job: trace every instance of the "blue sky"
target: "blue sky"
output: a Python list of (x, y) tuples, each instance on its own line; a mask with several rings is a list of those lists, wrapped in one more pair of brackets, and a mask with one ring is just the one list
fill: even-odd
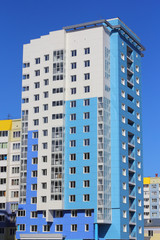
[(30, 39), (37, 38), (52, 31), (60, 29), (65, 26), (96, 20), (104, 18), (108, 19), (118, 17), (136, 33), (141, 39), (142, 44), (146, 47), (145, 57), (142, 60), (142, 85), (143, 91), (142, 95), (143, 115), (143, 135), (144, 157), (144, 176), (154, 176), (155, 172), (160, 174), (160, 157), (159, 153), (160, 147), (160, 101), (158, 97), (160, 93), (160, 80), (159, 73), (160, 63), (159, 59), (160, 51), (160, 26), (159, 28), (160, 20), (159, 16), (160, 12), (160, 0), (136, 0), (132, 1), (124, 0), (98, 0), (100, 1), (86, 0), (77, 1), (69, 0), (63, 0), (59, 1), (51, 0), (1, 0), (0, 5), (0, 67), (0, 87), (1, 91), (0, 98), (0, 119), (7, 119), (8, 115), (12, 118), (20, 118), (22, 66), (22, 58), (23, 44), (29, 43)]

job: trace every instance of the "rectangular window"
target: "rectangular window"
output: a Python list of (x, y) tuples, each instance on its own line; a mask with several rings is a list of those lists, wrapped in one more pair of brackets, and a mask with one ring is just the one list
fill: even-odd
[(77, 210), (71, 210), (71, 217), (77, 217)]
[(90, 112), (84, 112), (83, 115), (84, 120), (85, 119), (89, 119), (90, 117)]
[(71, 75), (71, 82), (76, 82), (77, 79), (76, 75)]
[(89, 160), (90, 158), (90, 153), (88, 151), (87, 153), (83, 153), (83, 159), (85, 160)]
[(40, 70), (35, 70), (35, 76), (40, 76)]
[(43, 117), (43, 123), (48, 123), (48, 117)]
[(37, 225), (31, 225), (30, 228), (31, 232), (37, 232)]
[(72, 58), (73, 56), (77, 56), (77, 50), (71, 50), (71, 54)]
[(44, 60), (47, 61), (49, 60), (49, 54), (45, 55), (44, 56)]
[(90, 60), (86, 60), (85, 62), (84, 60), (84, 65), (85, 67), (89, 67), (90, 65)]
[(45, 87), (47, 85), (49, 85), (49, 79), (44, 79), (44, 83)]
[(43, 136), (48, 136), (48, 130), (43, 130)]
[(37, 204), (37, 197), (32, 197), (31, 200), (31, 204)]
[(71, 154), (70, 155), (70, 161), (75, 161), (76, 159), (76, 155), (77, 154), (73, 153)]
[(77, 68), (77, 64), (78, 63), (74, 62), (72, 63), (71, 64), (71, 69), (76, 69)]
[(43, 110), (46, 111), (48, 110), (48, 104), (44, 104), (43, 106)]
[(87, 125), (83, 127), (83, 132), (86, 132), (84, 133), (89, 132), (90, 132), (90, 127), (91, 126)]
[(63, 225), (59, 224), (61, 225), (55, 225), (55, 232), (62, 232), (63, 230)]
[(70, 104), (70, 108), (72, 108), (76, 107), (76, 101), (71, 101)]
[(38, 151), (38, 144), (34, 144), (36, 145), (32, 145), (32, 151)]
[(86, 209), (85, 212), (85, 217), (91, 217), (92, 212), (91, 211), (90, 209)]
[(43, 225), (43, 231), (45, 232), (49, 232), (50, 230), (50, 225)]
[(56, 210), (55, 213), (55, 218), (62, 218), (63, 216), (63, 211), (59, 210)]
[(37, 177), (37, 175), (38, 175), (36, 170), (35, 170), (33, 171), (32, 172), (32, 177)]
[(37, 189), (37, 184), (31, 184), (31, 189), (32, 191), (36, 191)]
[(42, 93), (44, 94), (44, 98), (48, 98), (49, 96), (49, 92), (47, 91)]
[(83, 142), (84, 147), (85, 146), (89, 146), (90, 144), (90, 139), (84, 139)]
[(85, 224), (85, 231), (88, 232), (89, 230), (89, 224)]
[(76, 132), (76, 127), (70, 127), (70, 134), (75, 134)]
[(71, 140), (70, 143), (70, 147), (76, 147), (76, 140)]
[(70, 189), (71, 188), (75, 188), (76, 186), (76, 182), (74, 181), (70, 181), (69, 184)]
[(40, 64), (40, 58), (35, 58), (35, 64)]
[(88, 166), (84, 166), (83, 169), (83, 173), (90, 173), (90, 167)]
[(32, 211), (31, 214), (31, 218), (37, 218), (38, 216), (38, 215), (36, 211)]
[(71, 91), (71, 95), (76, 94), (76, 88), (72, 88), (70, 89)]
[(34, 158), (32, 158), (32, 164), (38, 164), (38, 158), (36, 157)]
[(44, 71), (45, 73), (49, 73), (49, 67), (44, 67)]
[(70, 114), (70, 119), (71, 121), (76, 120), (76, 114)]
[(40, 82), (35, 82), (34, 85), (35, 88), (40, 88)]
[(84, 48), (84, 53), (86, 54), (90, 54), (90, 48)]
[(90, 187), (90, 181), (88, 180), (84, 180), (83, 183), (83, 187), (85, 188)]
[(38, 132), (33, 132), (32, 134), (32, 138), (35, 139), (39, 138), (38, 137)]
[(85, 73), (84, 76), (84, 80), (89, 80), (90, 78), (90, 73)]
[(83, 201), (86, 202), (90, 201), (90, 195), (88, 194), (84, 194), (83, 197)]
[(75, 174), (76, 172), (76, 168), (74, 167), (72, 167), (68, 170), (70, 170), (70, 174)]
[(84, 99), (83, 102), (84, 106), (89, 106), (90, 104), (90, 99)]
[(71, 202), (75, 202), (76, 197), (74, 196), (76, 195), (70, 195), (69, 198), (70, 203)]
[(35, 94), (37, 95), (34, 95), (34, 99), (35, 101), (39, 101), (39, 94)]

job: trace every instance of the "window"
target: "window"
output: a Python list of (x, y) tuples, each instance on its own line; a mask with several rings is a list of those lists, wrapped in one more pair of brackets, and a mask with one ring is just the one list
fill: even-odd
[(59, 93), (63, 93), (63, 88), (53, 88), (52, 93), (54, 94)]
[(49, 232), (50, 230), (50, 225), (43, 225), (43, 231), (45, 232)]
[(40, 88), (40, 82), (35, 82), (34, 84), (35, 88)]
[(137, 120), (138, 119), (140, 119), (140, 113), (136, 113)]
[(153, 230), (148, 230), (148, 236), (151, 237), (153, 236)]
[(142, 218), (142, 214), (138, 214), (138, 220), (140, 220), (141, 222)]
[(36, 204), (37, 202), (37, 197), (32, 197), (31, 200), (31, 204)]
[(44, 83), (45, 87), (47, 85), (49, 85), (49, 79), (44, 79)]
[(76, 88), (71, 88), (71, 95), (76, 94)]
[(124, 85), (125, 85), (125, 79), (123, 78), (121, 78), (121, 84)]
[(40, 58), (35, 58), (35, 64), (40, 64)]
[(76, 101), (71, 101), (70, 104), (70, 108), (72, 108), (76, 107)]
[(125, 151), (126, 147), (126, 143), (122, 142), (122, 149), (124, 149)]
[[(19, 185), (19, 179), (12, 179), (11, 181), (11, 185), (14, 186)], [(0, 183), (1, 185), (1, 180), (2, 180), (4, 179), (0, 179)], [(6, 183), (6, 178), (5, 181), (4, 183)]]
[(61, 106), (65, 103), (64, 102), (63, 100), (58, 100), (60, 101), (52, 101), (52, 105), (53, 107), (57, 106)]
[(140, 103), (141, 102), (137, 101), (136, 102), (137, 107), (140, 107)]
[(127, 218), (127, 211), (123, 211), (123, 218)]
[(42, 156), (42, 158), (43, 162), (47, 162), (47, 156)]
[(36, 191), (37, 189), (37, 184), (31, 184), (31, 189), (32, 191)]
[(46, 143), (42, 143), (42, 148), (44, 149), (48, 149), (48, 143), (44, 142)]
[(48, 117), (43, 117), (43, 123), (48, 123)]
[(64, 115), (65, 114), (60, 113), (58, 114), (52, 114), (52, 119), (54, 120), (58, 119), (62, 119)]
[(47, 169), (42, 169), (42, 175), (45, 176), (47, 175)]
[(139, 161), (138, 163), (138, 167), (140, 170), (141, 167), (141, 163)]
[(127, 224), (123, 225), (123, 232), (127, 232), (127, 225), (125, 225)]
[(86, 93), (90, 92), (90, 86), (84, 86), (84, 92)]
[(55, 225), (55, 232), (62, 232), (63, 230), (63, 225), (59, 224), (60, 225)]
[(49, 73), (49, 67), (44, 67), (44, 71), (45, 73)]
[(88, 180), (84, 180), (83, 183), (83, 187), (85, 188), (90, 187), (90, 181)]
[(71, 188), (75, 188), (76, 186), (76, 182), (74, 181), (70, 181), (69, 184), (70, 189)]
[(122, 52), (121, 54), (121, 59), (124, 60), (125, 60), (125, 56)]
[(91, 79), (90, 78), (90, 73), (85, 73), (84, 75), (84, 79), (87, 80)]
[(76, 114), (70, 114), (70, 119), (71, 121), (76, 120)]
[(139, 84), (139, 79), (140, 78), (136, 77), (136, 83)]
[(122, 123), (125, 123), (125, 118), (126, 117), (122, 116)]
[(13, 132), (13, 138), (19, 138), (20, 136), (20, 131), (17, 131)]
[(77, 154), (73, 153), (71, 154), (70, 155), (70, 161), (75, 161), (76, 159), (76, 155)]
[(76, 147), (76, 140), (71, 140), (70, 143), (70, 147)]
[(48, 136), (48, 130), (43, 130), (43, 136)]
[(124, 74), (125, 72), (125, 67), (123, 66), (121, 66), (121, 70)]
[(90, 158), (90, 153), (88, 151), (87, 153), (83, 153), (83, 159), (85, 160), (89, 160)]
[(140, 131), (140, 125), (137, 125), (137, 131)]
[(125, 176), (126, 176), (126, 169), (122, 169), (122, 175)]
[(48, 61), (49, 59), (49, 54), (45, 55), (44, 56), (45, 61)]
[(40, 76), (40, 70), (35, 70), (35, 76)]
[(25, 68), (30, 67), (30, 63), (29, 62), (27, 63), (23, 63), (23, 67)]
[(46, 196), (42, 196), (41, 198), (42, 202), (43, 203), (47, 202), (47, 197)]
[(76, 69), (77, 68), (77, 64), (78, 63), (74, 62), (72, 63), (71, 64), (71, 69)]
[(86, 209), (85, 212), (85, 217), (91, 217), (92, 211), (91, 213), (91, 209)]
[(90, 139), (84, 139), (83, 142), (84, 147), (85, 146), (89, 146), (90, 144)]
[(123, 203), (127, 204), (125, 203), (127, 203), (127, 199), (126, 196), (123, 196)]
[(121, 105), (121, 109), (125, 111), (125, 104), (122, 103)]
[(38, 144), (34, 144), (36, 145), (32, 145), (32, 151), (38, 151)]
[(30, 75), (29, 77), (29, 74), (25, 74), (24, 76), (23, 74), (23, 80), (28, 79), (29, 79)]
[(71, 217), (77, 217), (77, 210), (71, 210)]
[(89, 106), (90, 104), (90, 99), (84, 99), (83, 102), (84, 106)]
[(35, 94), (37, 95), (34, 95), (34, 100), (37, 101), (39, 100), (39, 94)]
[(90, 117), (90, 112), (84, 112), (83, 115), (84, 120), (85, 119), (89, 119)]
[[(19, 172), (19, 167), (12, 167), (12, 174), (18, 174)], [(2, 166), (1, 168), (3, 168)], [(5, 166), (4, 168), (6, 168)]]
[(138, 187), (138, 193), (141, 194), (141, 187)]
[(34, 126), (40, 125), (39, 124), (39, 119), (34, 119), (33, 122)]
[(49, 92), (48, 91), (43, 93), (44, 94), (44, 98), (48, 98), (49, 96)]
[(140, 92), (137, 88), (136, 90), (136, 93), (139, 97), (140, 93)]
[(74, 196), (76, 195), (70, 195), (69, 198), (70, 203), (71, 202), (75, 202), (76, 197)]
[(136, 71), (139, 72), (139, 66), (136, 65)]
[(38, 175), (36, 170), (35, 170), (33, 171), (32, 172), (32, 177), (37, 177), (37, 175)]
[(140, 156), (141, 156), (141, 150), (139, 148), (137, 151), (137, 155)]
[(83, 201), (86, 202), (90, 201), (90, 195), (88, 194), (84, 194), (83, 197)]
[(90, 65), (90, 60), (86, 60), (85, 62), (84, 60), (84, 67), (89, 67)]
[(75, 167), (71, 167), (70, 170), (70, 174), (75, 174), (76, 172), (76, 168)]
[(8, 131), (0, 131), (0, 137), (7, 137), (8, 135)]
[(122, 185), (124, 190), (126, 190), (126, 183), (123, 183)]
[(48, 104), (44, 104), (43, 106), (43, 110), (46, 111), (48, 110)]
[(0, 215), (0, 222), (5, 222), (5, 215)]
[(32, 134), (32, 138), (35, 139), (39, 138), (38, 137), (38, 132), (33, 132)]
[(30, 228), (31, 232), (37, 232), (37, 225), (31, 225)]
[[(7, 167), (2, 166), (1, 168), (0, 166), (0, 172), (6, 172), (7, 171)], [(12, 173), (14, 173), (13, 167), (12, 169)]]
[(32, 211), (31, 214), (31, 218), (37, 218), (38, 216), (38, 215), (36, 211)]
[(139, 234), (142, 234), (142, 227), (139, 227)]
[(73, 232), (77, 232), (77, 224), (72, 224), (71, 227), (71, 231)]
[(83, 127), (83, 132), (86, 132), (84, 133), (89, 132), (90, 132), (90, 127), (91, 126), (87, 125)]
[(121, 94), (121, 95), (124, 99), (125, 97), (125, 93), (122, 89)]
[(141, 200), (138, 200), (138, 206), (141, 207), (142, 205), (142, 204)]
[(25, 224), (18, 224), (18, 231), (25, 231)]
[(72, 58), (73, 56), (77, 56), (77, 50), (71, 50), (71, 54)]
[(20, 155), (12, 155), (12, 161), (20, 161)]
[(38, 164), (38, 158), (36, 157), (34, 158), (32, 158), (32, 164)]
[(77, 76), (75, 75), (71, 75), (71, 82), (76, 82), (77, 80)]
[(44, 182), (42, 184), (42, 189), (47, 189), (47, 184), (48, 183)]
[(63, 212), (64, 211), (58, 210), (56, 211), (55, 212), (55, 218), (62, 218), (63, 216)]
[(85, 231), (87, 231), (88, 233), (89, 229), (89, 224), (85, 224)]
[(141, 181), (141, 176), (142, 175), (138, 174), (138, 181)]
[(84, 53), (86, 54), (90, 54), (90, 48), (84, 48)]
[(90, 173), (90, 167), (88, 166), (84, 166), (83, 169), (83, 173)]
[(122, 131), (122, 136), (126, 136), (126, 132), (123, 128)]
[(122, 162), (126, 163), (126, 156), (122, 156)]

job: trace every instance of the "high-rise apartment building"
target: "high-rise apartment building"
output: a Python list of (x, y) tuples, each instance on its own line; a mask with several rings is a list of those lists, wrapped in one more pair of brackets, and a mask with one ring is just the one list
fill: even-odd
[(155, 177), (145, 177), (143, 181), (144, 185), (144, 219), (155, 219), (160, 218), (160, 211), (159, 207), (160, 203), (160, 176), (159, 178), (157, 173)]
[(143, 240), (143, 181), (142, 169), (141, 96), (141, 58), (144, 48), (141, 44), (139, 39), (119, 18), (107, 20), (103, 20), (65, 27), (61, 30), (52, 32), (46, 36), (33, 40), (28, 44), (24, 45), (23, 56), (22, 105), (22, 140), (20, 194), (20, 202), (17, 220), (17, 239), (128, 239)]
[(16, 213), (15, 213), (18, 208), (19, 194), (19, 181), (20, 175), (19, 177), (20, 159), (20, 142), (21, 122), (20, 118), (15, 120), (0, 120), (0, 240), (10, 240), (15, 239), (16, 225)]

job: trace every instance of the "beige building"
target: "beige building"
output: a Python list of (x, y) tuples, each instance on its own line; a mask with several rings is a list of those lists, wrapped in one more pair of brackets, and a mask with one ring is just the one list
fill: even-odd
[(16, 218), (16, 210), (18, 209), (19, 193), (19, 183), (20, 151), (20, 144), (21, 126), (21, 122), (20, 118), (15, 120), (0, 120), (0, 240), (5, 240), (9, 239), (10, 240), (15, 239), (15, 234), (16, 226), (15, 222)]

